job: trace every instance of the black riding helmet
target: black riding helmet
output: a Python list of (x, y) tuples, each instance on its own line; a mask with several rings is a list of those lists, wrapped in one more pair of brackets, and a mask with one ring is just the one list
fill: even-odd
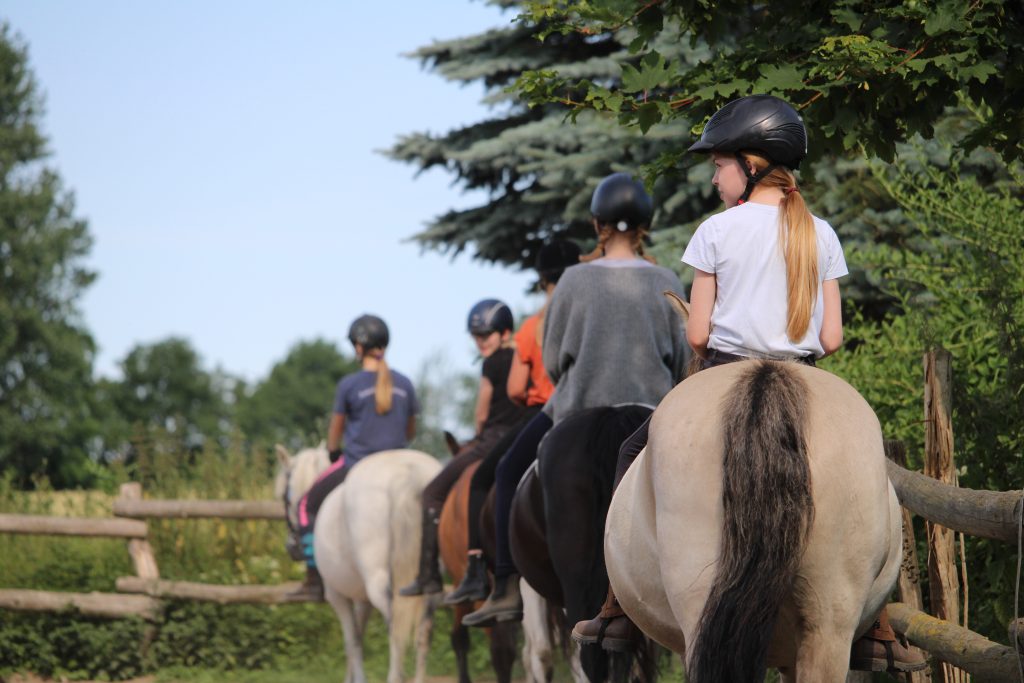
[(386, 348), (389, 342), (389, 331), (387, 326), (381, 318), (368, 314), (364, 314), (356, 319), (350, 326), (348, 337), (352, 345), (359, 344), (366, 350)]
[[(792, 170), (796, 169), (807, 154), (807, 133), (802, 119), (797, 111), (785, 101), (769, 95), (753, 95), (731, 101), (715, 113), (706, 124), (699, 141), (689, 147), (688, 152), (710, 153), (714, 152), (735, 154), (748, 179), (746, 190), (739, 201), (745, 202), (756, 184), (780, 165)], [(752, 151), (761, 154), (771, 162), (769, 166), (755, 174), (751, 174), (741, 151)]]
[(555, 285), (566, 268), (579, 263), (581, 252), (580, 248), (575, 242), (559, 239), (555, 239), (541, 247), (538, 253), (536, 263), (536, 270), (544, 281)]
[(515, 325), (511, 309), (502, 301), (495, 299), (483, 299), (471, 308), (468, 318), (467, 325), (469, 333), (476, 335), (485, 335), (495, 332), (511, 331)]
[(593, 216), (601, 225), (611, 225), (622, 231), (644, 227), (649, 227), (653, 214), (653, 201), (646, 191), (642, 183), (626, 173), (615, 173), (603, 179), (594, 192), (590, 208)]

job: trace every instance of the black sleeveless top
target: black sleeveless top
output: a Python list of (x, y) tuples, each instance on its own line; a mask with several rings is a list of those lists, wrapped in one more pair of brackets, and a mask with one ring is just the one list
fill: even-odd
[(481, 431), (496, 427), (508, 428), (516, 424), (522, 416), (523, 409), (510, 400), (507, 393), (507, 383), (514, 354), (514, 350), (510, 348), (501, 348), (483, 361), (482, 375), (492, 383), (493, 390), (487, 419), (482, 427)]

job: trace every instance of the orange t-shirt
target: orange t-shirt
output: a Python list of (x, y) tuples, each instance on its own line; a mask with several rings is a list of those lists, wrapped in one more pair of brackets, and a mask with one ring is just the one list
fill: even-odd
[(548, 377), (543, 365), (541, 345), (537, 341), (537, 327), (540, 322), (539, 313), (526, 319), (515, 335), (516, 351), (518, 358), (529, 366), (530, 370), (529, 374), (530, 382), (527, 392), (526, 406), (544, 405), (555, 389)]

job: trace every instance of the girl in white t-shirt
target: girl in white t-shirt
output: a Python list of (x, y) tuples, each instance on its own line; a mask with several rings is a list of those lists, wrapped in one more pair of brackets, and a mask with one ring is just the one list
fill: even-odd
[(843, 336), (838, 278), (848, 273), (838, 238), (829, 224), (809, 213), (793, 173), (806, 153), (806, 132), (798, 113), (784, 101), (768, 96), (752, 96), (733, 101), (713, 116), (700, 139), (689, 151), (711, 153), (715, 169), (713, 182), (727, 209), (700, 224), (681, 259), (695, 268), (687, 341), (708, 366), (743, 358), (797, 359), (810, 363), (839, 349)]
[[(727, 209), (701, 223), (683, 254), (683, 262), (695, 268), (686, 338), (701, 360), (701, 369), (752, 358), (792, 360), (809, 364), (840, 349), (843, 338), (839, 278), (848, 273), (840, 242), (830, 224), (810, 213), (800, 192), (794, 172), (807, 153), (807, 134), (800, 115), (787, 103), (772, 96), (756, 95), (732, 101), (713, 115), (691, 152), (710, 153), (715, 167), (713, 183)], [(853, 644), (850, 668), (899, 672), (919, 670), (927, 665), (923, 658), (904, 647), (895, 637), (884, 610), (872, 630)], [(607, 649), (619, 649), (630, 640), (632, 627), (611, 592), (598, 617), (576, 624), (572, 636), (580, 643), (599, 643)], [(616, 485), (647, 441), (648, 420), (620, 448)]]

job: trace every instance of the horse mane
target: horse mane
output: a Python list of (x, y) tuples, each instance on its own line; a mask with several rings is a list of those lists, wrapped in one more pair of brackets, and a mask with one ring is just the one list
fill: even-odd
[(807, 386), (791, 364), (759, 360), (741, 374), (721, 407), (724, 442), (723, 469), (724, 530), (717, 574), (702, 614), (686, 672), (691, 683), (752, 683), (764, 681), (766, 656), (783, 599), (792, 588), (814, 514), (806, 438)]
[(290, 489), (289, 496), (293, 503), (297, 503), (299, 499), (313, 484), (321, 473), (331, 465), (325, 444), (322, 443), (316, 447), (305, 448), (289, 458), (287, 468), (283, 467), (279, 470), (275, 485), (275, 495), (279, 498), (283, 496), (286, 482)]

